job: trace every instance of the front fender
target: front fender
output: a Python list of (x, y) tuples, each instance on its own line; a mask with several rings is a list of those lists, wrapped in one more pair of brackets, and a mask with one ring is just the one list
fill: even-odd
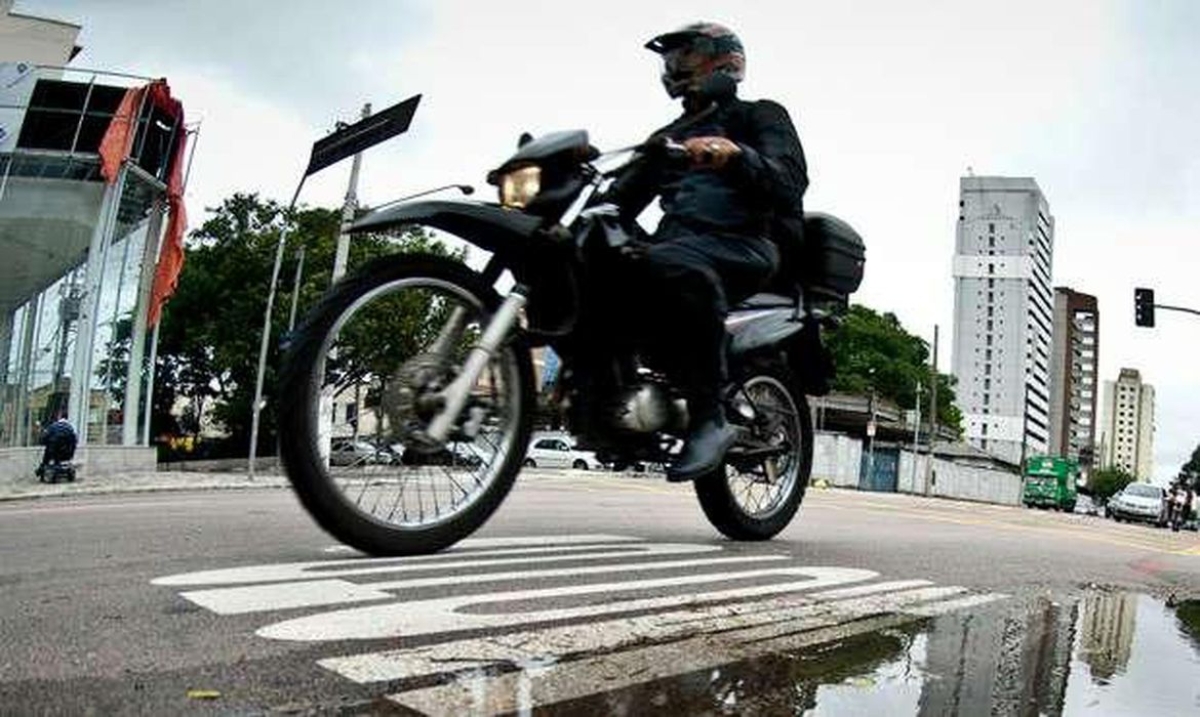
[(406, 225), (423, 225), (441, 229), (490, 252), (506, 254), (524, 254), (539, 235), (543, 220), (518, 211), (508, 210), (493, 204), (459, 201), (426, 201), (399, 204), (372, 212), (356, 221), (348, 231), (352, 233), (378, 232)]

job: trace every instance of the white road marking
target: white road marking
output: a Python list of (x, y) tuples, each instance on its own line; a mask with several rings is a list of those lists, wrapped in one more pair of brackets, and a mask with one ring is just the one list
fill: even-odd
[[(442, 554), (396, 559), (348, 558), (203, 571), (158, 578), (153, 584), (196, 587), (181, 596), (221, 615), (353, 605), (265, 625), (256, 634), (275, 640), (310, 641), (421, 637), (423, 645), (318, 660), (321, 666), (360, 684), (441, 678), (442, 684), (389, 696), (394, 702), (431, 714), (527, 712), (537, 707), (821, 643), (1003, 599), (998, 594), (972, 594), (962, 587), (939, 587), (926, 580), (875, 581), (879, 574), (865, 569), (771, 565), (792, 555), (723, 553), (720, 545), (648, 543), (618, 535), (471, 539)], [(404, 600), (405, 590), (467, 586), (476, 593)], [(534, 580), (613, 575), (605, 582), (533, 588)], [(513, 583), (493, 592), (478, 592), (489, 583)], [(486, 631), (482, 637), (454, 639), (466, 631)], [(546, 622), (568, 623), (538, 629), (530, 626)], [(662, 570), (688, 573), (666, 578)]]
[[(902, 613), (861, 619), (848, 623), (791, 632), (770, 640), (732, 641), (725, 635), (709, 635), (544, 666), (535, 672), (521, 671), (489, 676), (476, 670), (470, 677), (446, 684), (390, 695), (389, 700), (428, 715), (499, 714), (530, 711), (536, 708), (690, 673), (712, 670), (730, 663), (798, 649), (904, 624), (912, 619)], [(939, 614), (954, 608), (933, 604), (924, 609), (931, 614)], [(993, 602), (1003, 596), (993, 595), (987, 597)]]
[[(781, 567), (768, 569), (681, 576), (667, 578), (458, 596), (348, 609), (276, 623), (257, 630), (258, 635), (273, 639), (299, 641), (319, 641), (419, 636), (462, 630), (506, 627), (524, 623), (587, 618), (623, 612), (654, 610), (706, 602), (749, 598), (804, 591), (866, 581), (879, 575), (864, 569), (828, 567)], [(756, 578), (804, 578), (776, 584), (737, 587), (652, 598), (628, 599), (582, 606), (498, 613), (463, 612), (463, 608), (476, 608), (508, 602), (549, 599), (572, 596), (603, 595), (621, 591), (668, 588)]]
[[(585, 567), (451, 575), (361, 584), (338, 580), (274, 583), (185, 592), (181, 596), (218, 614), (234, 614), (377, 600), (396, 597), (388, 592), (423, 588), (560, 577), (594, 574), (639, 572), (694, 567), (709, 567), (734, 564), (787, 560), (788, 556), (774, 555), (752, 556), (630, 563)], [(323, 587), (309, 592), (304, 586), (317, 582)], [(658, 554), (654, 551), (645, 554)]]
[(877, 583), (847, 588), (841, 588), (814, 593), (811, 597), (830, 600), (861, 596), (882, 592), (900, 590), (933, 585), (929, 580), (903, 580)]
[[(528, 536), (477, 538), (467, 538), (458, 542), (449, 550), (442, 553), (443, 555), (464, 550), (504, 547), (531, 547), (553, 545), (568, 545), (594, 543), (638, 542), (641, 538), (603, 534), (580, 534), (561, 536)], [(358, 550), (350, 546), (338, 544), (321, 549), (326, 553), (347, 553), (362, 554)]]
[(369, 585), (361, 585), (338, 579), (334, 579), (226, 588), (216, 590), (183, 592), (181, 596), (200, 606), (220, 615), (229, 615), (265, 611), (292, 609), (392, 599), (396, 596)]
[(896, 611), (908, 606), (963, 594), (964, 587), (932, 587), (841, 601), (819, 602), (812, 596), (795, 595), (754, 602), (701, 607), (656, 614), (520, 632), (319, 660), (318, 664), (356, 682), (367, 683), (481, 670), (501, 665), (551, 659), (558, 661), (588, 653), (607, 652), (647, 643), (659, 643), (718, 633), (739, 642), (777, 637), (781, 632), (822, 627), (876, 613)]
[[(598, 544), (504, 548), (483, 552), (450, 551), (434, 555), (400, 558), (356, 559), (340, 561), (329, 560), (248, 566), (172, 575), (152, 580), (152, 584), (166, 586), (202, 586), (293, 581), (385, 573), (426, 571), (441, 568), (455, 569), (517, 564), (535, 561), (531, 556), (545, 556), (544, 561), (593, 560), (645, 555), (717, 552), (722, 547), (713, 545), (636, 543)], [(514, 555), (521, 557), (497, 560), (493, 557)]]

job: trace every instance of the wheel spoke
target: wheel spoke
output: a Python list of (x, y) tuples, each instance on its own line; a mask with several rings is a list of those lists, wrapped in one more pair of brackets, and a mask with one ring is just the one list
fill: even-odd
[[(457, 437), (443, 447), (425, 447), (410, 438), (410, 431), (426, 426), (436, 411), (436, 394), (452, 382), (488, 320), (476, 299), (458, 286), (437, 279), (415, 278), (399, 280), (371, 289), (343, 311), (327, 334), (320, 359), (314, 364), (316, 385), (325, 387), (326, 402), (335, 389), (339, 392), (331, 414), (327, 403), (312, 414), (325, 423), (324, 435), (334, 435), (334, 441), (363, 440), (388, 455), (388, 446), (401, 446), (392, 463), (357, 456), (347, 465), (326, 468), (325, 477), (347, 504), (377, 522), (415, 530), (445, 521), (471, 508), (493, 485), (517, 448), (518, 361), (515, 347), (504, 347), (485, 366), (451, 435)], [(351, 439), (341, 413), (346, 405), (346, 422), (350, 421), (349, 402), (354, 403), (361, 433), (356, 428)], [(473, 426), (468, 439), (461, 440), (464, 426)]]

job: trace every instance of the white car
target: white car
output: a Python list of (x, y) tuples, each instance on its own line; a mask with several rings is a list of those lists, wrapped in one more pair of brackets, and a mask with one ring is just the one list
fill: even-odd
[(1165, 492), (1160, 486), (1144, 483), (1131, 483), (1112, 497), (1108, 504), (1108, 511), (1114, 520), (1142, 521), (1151, 522), (1163, 527), (1166, 522)]
[(593, 452), (577, 450), (571, 437), (564, 435), (535, 435), (524, 462), (525, 467), (566, 468), (572, 468), (580, 470), (601, 470), (606, 467), (598, 460)]

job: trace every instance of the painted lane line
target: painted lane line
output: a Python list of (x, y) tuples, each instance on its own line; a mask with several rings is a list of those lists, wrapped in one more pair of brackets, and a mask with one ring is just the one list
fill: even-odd
[[(610, 573), (625, 573), (698, 567), (710, 567), (734, 564), (789, 560), (788, 556), (764, 555), (686, 560), (625, 563), (586, 567), (453, 575), (371, 583), (355, 583), (339, 580), (275, 583), (183, 592), (182, 597), (215, 613), (226, 615), (371, 601), (396, 598), (391, 592), (422, 588), (477, 584), (504, 581), (513, 581)], [(309, 585), (319, 586), (308, 590)]]
[(675, 641), (705, 634), (725, 634), (728, 639), (741, 641), (771, 638), (803, 628), (811, 629), (882, 612), (895, 612), (913, 604), (960, 595), (966, 590), (956, 587), (913, 590), (845, 601), (822, 603), (800, 595), (732, 605), (711, 606), (629, 618), (519, 632), (386, 651), (318, 660), (318, 664), (355, 682), (364, 683), (419, 678), (491, 668), (501, 665), (548, 659), (560, 660), (591, 653), (608, 652), (644, 644)]
[[(294, 581), (386, 573), (397, 573), (511, 565), (532, 562), (562, 562), (570, 560), (593, 560), (654, 555), (718, 552), (722, 547), (715, 545), (640, 543), (613, 545), (575, 545), (560, 547), (509, 548), (493, 550), (486, 553), (444, 554), (403, 558), (363, 558), (347, 560), (330, 560), (246, 566), (173, 575), (154, 579), (151, 584), (163, 586), (203, 586)], [(496, 559), (492, 556), (521, 556)]]
[(927, 580), (903, 580), (878, 583), (848, 588), (843, 588), (819, 592), (812, 595), (813, 598), (830, 600), (862, 596), (880, 592), (930, 586), (934, 584)]
[[(569, 544), (637, 542), (642, 539), (636, 537), (601, 534), (579, 534), (581, 535), (549, 536), (525, 536), (482, 538), (466, 538), (458, 542), (449, 550), (443, 551), (442, 555), (468, 549), (481, 549), (503, 547), (540, 547), (548, 545), (562, 545)], [(347, 545), (337, 544), (321, 549), (326, 553), (348, 553), (361, 554), (359, 550)]]
[(227, 588), (215, 590), (184, 592), (180, 596), (218, 615), (232, 615), (266, 611), (272, 611), (395, 599), (394, 595), (368, 585), (362, 585), (338, 579), (332, 579)]
[[(533, 709), (687, 674), (710, 671), (733, 663), (846, 639), (852, 636), (905, 625), (914, 620), (910, 615), (892, 614), (790, 634), (774, 640), (728, 643), (723, 635), (698, 637), (679, 642), (656, 645), (557, 664), (547, 664), (533, 672), (524, 670), (491, 676), (477, 672), (471, 677), (446, 684), (390, 695), (389, 699), (407, 708), (429, 715), (530, 713)], [(931, 605), (926, 610), (940, 614), (954, 608)]]
[(950, 601), (937, 605), (921, 606), (906, 612), (913, 615), (924, 617), (932, 617), (950, 611), (958, 611), (980, 606), (1008, 598), (1007, 594), (989, 593), (990, 594), (973, 595)]
[[(624, 612), (661, 609), (710, 602), (801, 592), (866, 581), (879, 577), (874, 571), (851, 568), (819, 567), (782, 567), (776, 568), (542, 589), (521, 590), (480, 595), (470, 595), (347, 609), (272, 624), (258, 630), (256, 634), (266, 638), (295, 641), (318, 641), (422, 636), (452, 631), (508, 627), (522, 623), (589, 618)], [(652, 598), (638, 598), (581, 606), (499, 613), (463, 612), (464, 608), (479, 608), (502, 603), (576, 596), (601, 595), (623, 591), (643, 590), (761, 578), (803, 578), (782, 583), (720, 589)]]

